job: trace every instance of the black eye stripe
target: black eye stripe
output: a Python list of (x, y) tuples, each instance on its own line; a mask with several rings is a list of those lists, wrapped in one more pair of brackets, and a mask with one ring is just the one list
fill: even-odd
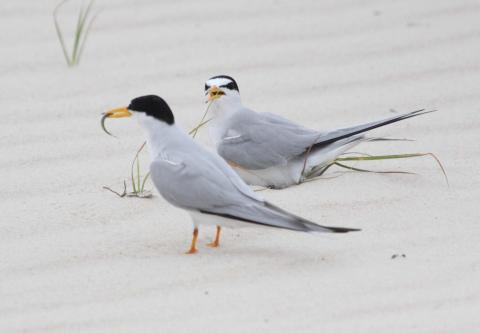
[(227, 88), (231, 90), (235, 90), (236, 88), (235, 84), (232, 82), (230, 82), (230, 83), (222, 85), (219, 87)]
[[(222, 75), (218, 75), (220, 76), (215, 76), (206, 81), (217, 79), (225, 79), (231, 82), (221, 85), (218, 86), (221, 88), (227, 88), (231, 90), (235, 90), (239, 93), (239, 89), (237, 84), (234, 79), (228, 76)], [(211, 85), (206, 83), (205, 84), (205, 91), (211, 88)]]
[(236, 82), (231, 76), (225, 75), (218, 75), (210, 78), (208, 81), (216, 79), (225, 79), (231, 82), (228, 82), (230, 83), (221, 86), (221, 87), (225, 87), (231, 90), (235, 90), (238, 92), (240, 91)]
[[(235, 89), (235, 85), (232, 83), (234, 82), (230, 82), (230, 83), (218, 86), (221, 88), (227, 88), (232, 90)], [(209, 88), (212, 86), (205, 84), (205, 85), (205, 90), (211, 89)]]

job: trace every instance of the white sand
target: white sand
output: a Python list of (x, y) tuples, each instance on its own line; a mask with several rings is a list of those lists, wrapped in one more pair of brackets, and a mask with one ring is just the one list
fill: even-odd
[[(365, 332), (473, 332), (480, 328), (480, 90), (480, 6), (478, 1), (429, 0), (425, 1), (169, 1), (99, 1), (102, 11), (91, 35), (79, 68), (66, 68), (52, 24), (51, 11), (56, 1), (0, 1), (0, 182), (0, 332), (9, 332)], [(213, 235), (213, 229), (202, 229), (198, 256), (182, 255), (189, 245), (191, 226), (188, 216), (156, 196), (153, 200), (121, 199), (102, 189), (102, 184), (120, 188), (135, 150), (144, 138), (135, 123), (127, 120), (110, 121), (108, 127), (121, 138), (107, 137), (98, 126), (101, 111), (127, 104), (131, 98), (148, 93), (160, 94), (169, 102), (180, 124), (190, 129), (203, 113), (203, 83), (209, 76), (226, 73), (237, 78), (245, 104), (260, 111), (273, 111), (314, 128), (327, 129), (390, 116), (390, 108), (403, 112), (425, 107), (439, 109), (437, 113), (400, 123), (374, 133), (381, 135), (414, 138), (416, 142), (364, 144), (356, 150), (373, 153), (435, 152), (445, 164), (452, 187), (448, 189), (437, 166), (430, 158), (357, 165), (377, 168), (416, 171), (418, 176), (349, 173), (335, 179), (318, 181), (280, 191), (264, 191), (264, 196), (280, 206), (324, 224), (363, 228), (361, 233), (324, 237), (272, 230), (248, 229), (225, 232), (221, 249), (213, 250), (203, 246)], [(406, 258), (390, 259), (393, 254), (406, 254)], [(198, 139), (208, 142), (205, 131)], [(61, 22), (74, 24), (75, 18)]]

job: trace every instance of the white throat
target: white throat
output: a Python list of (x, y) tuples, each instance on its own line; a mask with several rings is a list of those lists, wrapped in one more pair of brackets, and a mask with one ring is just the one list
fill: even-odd
[(209, 123), (209, 133), (212, 140), (217, 145), (225, 134), (226, 130), (228, 129), (230, 120), (237, 112), (241, 112), (243, 106), (239, 95), (230, 96), (226, 95), (212, 102), (210, 108), (212, 119)]
[(213, 112), (214, 116), (218, 117), (227, 116), (237, 111), (242, 108), (242, 103), (240, 97), (238, 93), (234, 94), (230, 95), (225, 95), (213, 101), (210, 107), (211, 111)]
[(168, 150), (184, 143), (186, 134), (174, 124), (170, 125), (164, 122), (142, 113), (140, 114), (135, 113), (134, 115), (141, 127), (145, 130), (149, 154), (152, 161), (157, 158), (168, 159)]

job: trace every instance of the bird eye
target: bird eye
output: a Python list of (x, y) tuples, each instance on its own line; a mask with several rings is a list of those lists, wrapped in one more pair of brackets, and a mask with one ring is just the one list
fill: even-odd
[(231, 90), (235, 90), (235, 84), (232, 82), (231, 82), (227, 84), (226, 87)]
[(226, 88), (232, 90), (236, 89), (235, 88), (233, 82), (229, 82), (231, 83), (221, 85), (220, 87), (222, 88)]

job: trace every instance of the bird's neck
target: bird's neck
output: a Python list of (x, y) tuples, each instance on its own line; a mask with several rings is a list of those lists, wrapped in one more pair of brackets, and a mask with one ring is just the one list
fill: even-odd
[(215, 118), (227, 118), (242, 109), (243, 106), (240, 98), (236, 96), (225, 96), (227, 97), (222, 97), (216, 100), (212, 103), (210, 107)]
[(212, 103), (211, 108), (213, 117), (209, 124), (209, 130), (211, 138), (215, 144), (218, 144), (226, 133), (225, 132), (229, 127), (229, 123), (231, 119), (237, 112), (241, 112), (244, 108), (239, 98), (225, 98), (227, 99), (220, 98)]
[(174, 124), (170, 125), (154, 119), (141, 119), (139, 122), (146, 132), (147, 145), (152, 162), (157, 158), (168, 158), (169, 151), (171, 151), (182, 145), (188, 137), (186, 133), (184, 132)]

